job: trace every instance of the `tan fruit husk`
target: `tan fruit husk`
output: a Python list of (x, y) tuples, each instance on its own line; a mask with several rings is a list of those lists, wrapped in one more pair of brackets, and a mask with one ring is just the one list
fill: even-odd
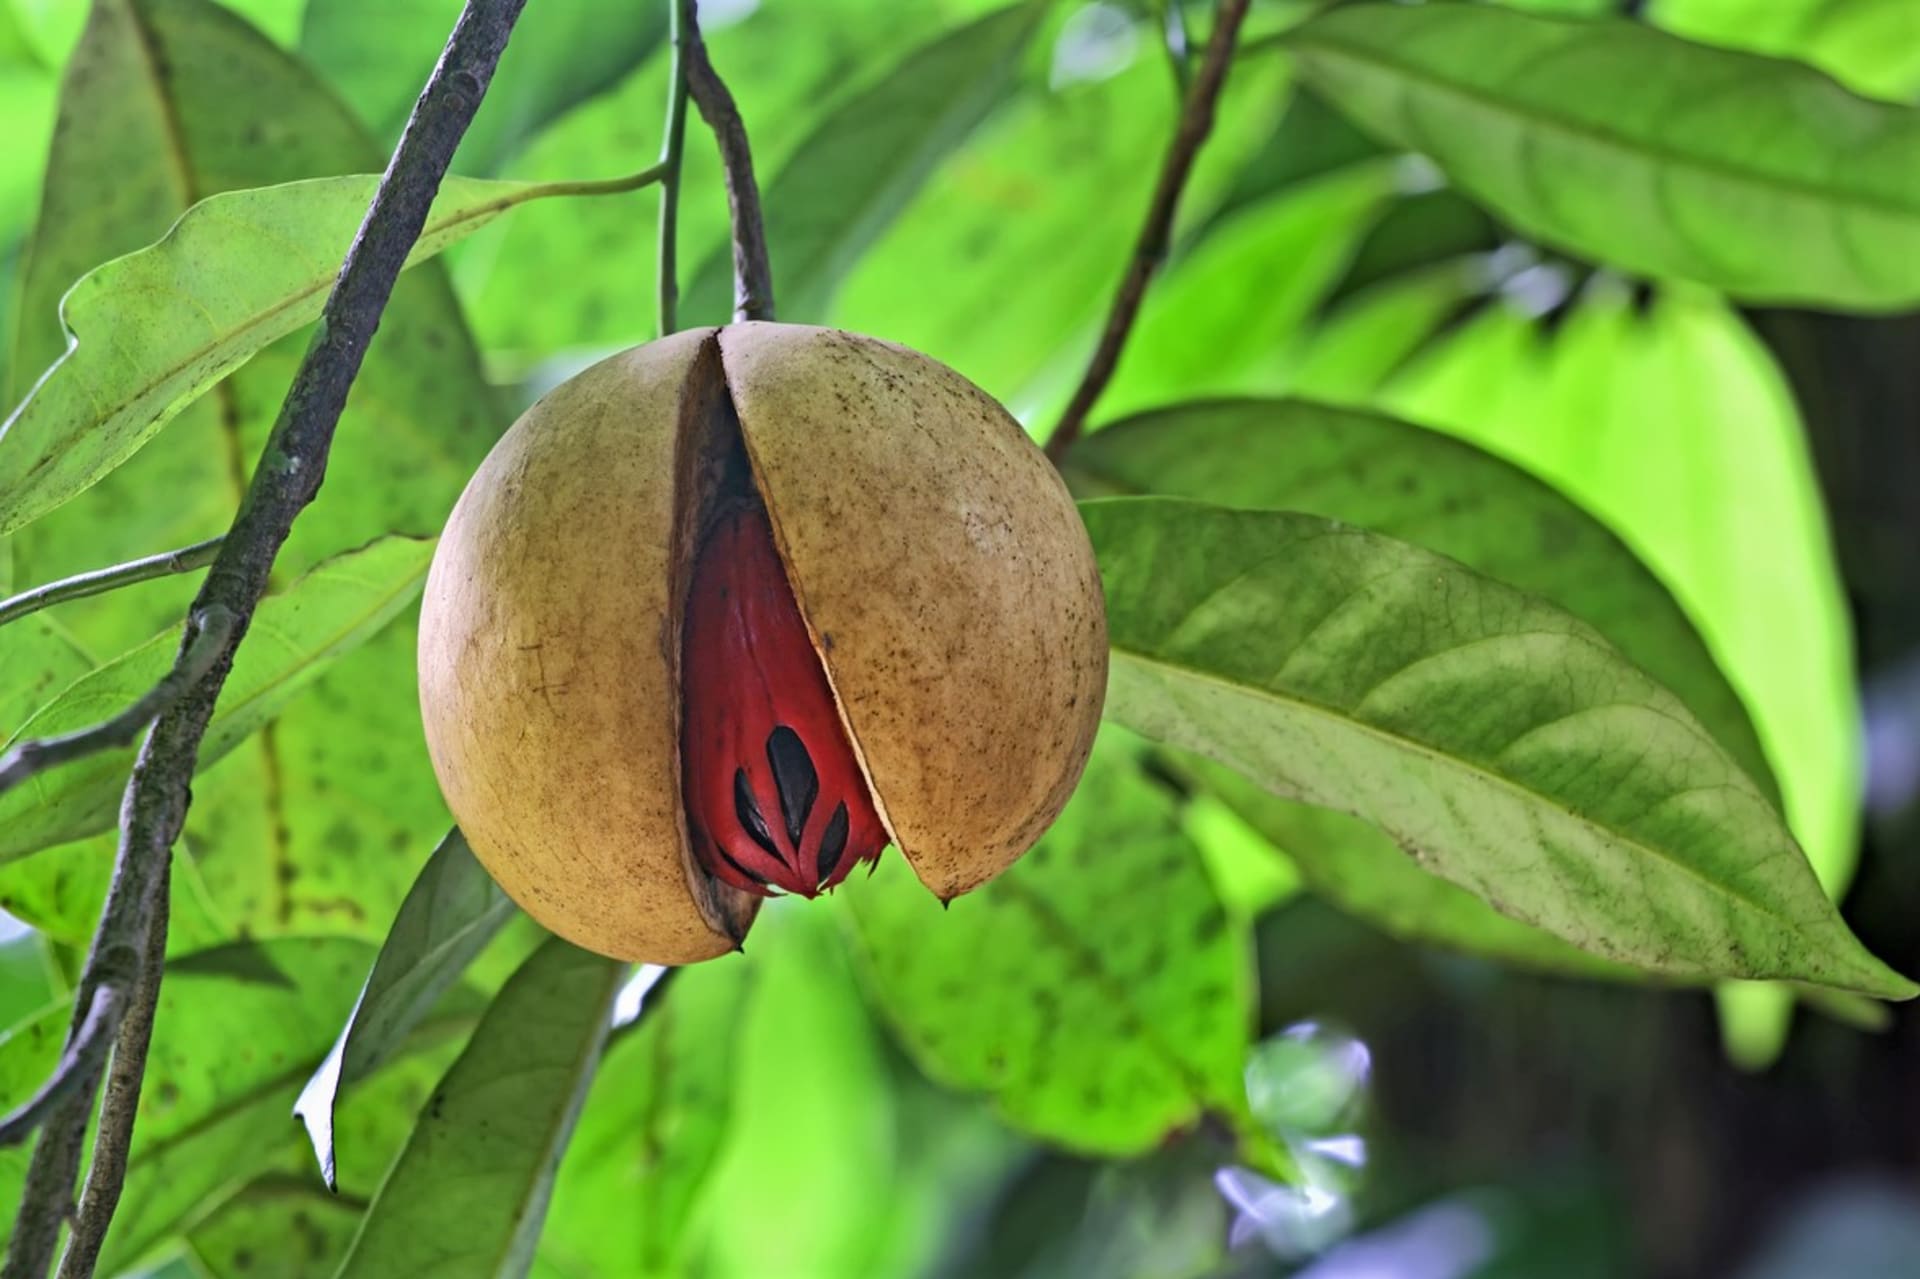
[(605, 954), (658, 963), (690, 963), (737, 946), (759, 902), (710, 878), (692, 857), (679, 786), (680, 633), (691, 565), (702, 527), (740, 440), (770, 515), (777, 546), (884, 824), (925, 884), (944, 899), (971, 889), (1011, 864), (1058, 814), (1083, 769), (1105, 689), (1106, 639), (1097, 570), (1079, 517), (1054, 471), (1001, 407), (949, 369), (902, 347), (825, 329), (756, 323), (679, 334), (603, 361), (544, 397), (501, 439), (455, 507), (429, 577), (421, 618), (420, 685), (428, 742), (444, 794), (476, 853), (510, 894), (552, 931)]

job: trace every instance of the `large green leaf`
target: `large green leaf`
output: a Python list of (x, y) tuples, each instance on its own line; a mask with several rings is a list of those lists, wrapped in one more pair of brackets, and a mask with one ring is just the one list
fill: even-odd
[(1294, 799), (1355, 814), (1382, 828), (1422, 863), (1512, 915), (1606, 957), (1679, 976), (1789, 978), (1896, 998), (1920, 990), (1873, 958), (1846, 929), (1769, 800), (1680, 703), (1579, 620), (1423, 549), (1311, 515), (1235, 511), (1167, 498), (1092, 501), (1082, 507), (1101, 562), (1114, 652), (1108, 713), (1138, 732), (1209, 756)]
[[(1395, 329), (1413, 337), (1385, 364), (1306, 357), (1323, 372), (1348, 365), (1328, 393), (1360, 397), (1508, 456), (1549, 481), (1616, 529), (1675, 593), (1747, 706), (1778, 777), (1791, 827), (1830, 895), (1845, 890), (1858, 857), (1861, 735), (1849, 613), (1806, 436), (1785, 377), (1761, 342), (1727, 304), (1693, 291), (1666, 291), (1640, 307), (1622, 286), (1589, 285), (1561, 323), (1547, 329), (1508, 307), (1491, 307), (1436, 338), (1432, 322), (1404, 324), (1411, 311), (1431, 316), (1435, 279), (1382, 289), (1340, 322), (1334, 344), (1355, 351)], [(1775, 994), (1771, 1020), (1750, 1013), (1741, 1020), (1742, 1059), (1763, 1061), (1785, 1033), (1787, 1005)]]
[(337, 1274), (340, 1279), (405, 1275), (418, 1279), (503, 1279), (524, 1275), (531, 1263), (558, 1165), (594, 1076), (624, 966), (554, 938), (541, 947), (504, 986), (463, 1052), (442, 1079), (379, 1193)]
[[(415, 598), (424, 581), (433, 543), (394, 536), (322, 564), (282, 593), (264, 599), (239, 650), (200, 750), (201, 766), (210, 765), (266, 723), (333, 660), (379, 631)], [(53, 844), (95, 833), (112, 825), (136, 750), (131, 747), (97, 753), (38, 775), (0, 797), (0, 860), (16, 858)], [(12, 740), (49, 736), (94, 724), (124, 708), (157, 682), (173, 663), (179, 636), (168, 631), (76, 682), (21, 726)]]
[(1121, 1156), (1143, 1153), (1204, 1113), (1243, 1116), (1242, 1071), (1251, 1028), (1249, 941), (1244, 925), (1222, 909), (1196, 849), (1180, 829), (1174, 799), (1144, 781), (1127, 749), (1103, 741), (1070, 804), (1039, 845), (1001, 876), (943, 909), (897, 858), (887, 858), (870, 882), (850, 883), (846, 890), (868, 984), (910, 1053), (931, 1078), (952, 1087), (987, 1093), (1014, 1126), (1082, 1151)]
[(1691, 39), (1812, 63), (1856, 91), (1909, 103), (1920, 93), (1920, 7), (1907, 0), (1693, 0), (1651, 0), (1646, 15), (1657, 24)]
[[(603, 0), (543, 0), (538, 12), (517, 27), (453, 163), (460, 172), (488, 173), (556, 117), (613, 85), (658, 48), (666, 35), (668, 7), (665, 3), (606, 4)], [(306, 5), (299, 37), (300, 53), (340, 92), (381, 139), (395, 140), (462, 9), (461, 0), (327, 0)]]
[[(862, 254), (916, 194), (933, 170), (1010, 94), (1022, 57), (1051, 0), (1024, 0), (943, 35), (901, 60), (886, 76), (823, 117), (766, 188), (764, 196), (776, 298), (782, 318), (816, 322), (823, 319), (837, 287)], [(724, 250), (711, 253), (689, 284), (685, 304), (688, 321), (723, 322), (732, 312), (732, 254)]]
[[(0, 534), (21, 526), (77, 495), (134, 454), (183, 408), (265, 347), (316, 319), (379, 180), (376, 175), (323, 178), (217, 194), (195, 205), (155, 244), (107, 263), (83, 276), (60, 302), (71, 345), (0, 428)], [(423, 262), (515, 206), (534, 199), (605, 192), (619, 182), (530, 184), (451, 177), (445, 181), (408, 263)]]
[(1066, 462), (1068, 479), (1083, 496), (1164, 494), (1233, 507), (1301, 511), (1351, 523), (1439, 552), (1500, 581), (1544, 598), (1589, 625), (1680, 699), (1769, 797), (1779, 802), (1773, 777), (1747, 712), (1669, 591), (1610, 530), (1572, 501), (1503, 458), (1437, 432), (1384, 416), (1301, 400), (1240, 399), (1179, 405), (1126, 419), (1080, 440)]
[(1204, 759), (1186, 758), (1180, 766), (1282, 851), (1310, 890), (1350, 914), (1401, 940), (1438, 945), (1525, 967), (1571, 976), (1645, 979), (1645, 972), (1592, 955), (1534, 926), (1502, 914), (1465, 889), (1425, 869), (1376, 828), (1343, 813), (1301, 804), (1274, 795), (1231, 769)]
[(1523, 231), (1574, 252), (1635, 272), (1696, 280), (1750, 300), (1889, 310), (1920, 304), (1920, 111), (1857, 98), (1808, 67), (1694, 45), (1636, 22), (1566, 20), (1474, 5), (1370, 5), (1338, 8), (1299, 28), (1288, 40), (1303, 77), (1344, 111), (1383, 138), (1430, 155), (1453, 180)]
[[(386, 160), (325, 85), (231, 12), (199, 0), (101, 0), (68, 68), (38, 228), (24, 268), (13, 401), (65, 350), (58, 300), (86, 270), (158, 240), (190, 205), (219, 192), (315, 177), (378, 172)], [(353, 933), (376, 941), (447, 817), (421, 743), (410, 625), (395, 625), (349, 656), (273, 723), (198, 778), (182, 845), (195, 859), (229, 935)], [(394, 531), (430, 536), (497, 433), (501, 418), (440, 265), (429, 262), (402, 275), (347, 405), (321, 497), (301, 515), (275, 569), (279, 586), (331, 555)], [(298, 332), (281, 339), (192, 404), (133, 458), (77, 498), (11, 536), (20, 583), (46, 581), (209, 537), (226, 529), (306, 342)], [(118, 654), (179, 623), (195, 582), (174, 577), (62, 607), (59, 619), (91, 653)], [(44, 857), (8, 868), (11, 883), (33, 880), (48, 899), (56, 880), (105, 866)]]
[(338, 1097), (398, 1049), (445, 992), (515, 913), (515, 906), (474, 857), (461, 832), (455, 829), (436, 848), (403, 902), (346, 1025), (333, 1049), (296, 1102), (295, 1113), (305, 1123), (326, 1183), (336, 1189), (334, 1112)]
[(657, 1006), (645, 1007), (642, 1021), (608, 1048), (576, 1131), (562, 1161), (539, 1250), (540, 1264), (561, 1275), (677, 1276), (688, 1273), (689, 1226), (702, 1192), (707, 1188), (726, 1135), (734, 1101), (735, 1058), (750, 967), (744, 957), (729, 957), (685, 970)]

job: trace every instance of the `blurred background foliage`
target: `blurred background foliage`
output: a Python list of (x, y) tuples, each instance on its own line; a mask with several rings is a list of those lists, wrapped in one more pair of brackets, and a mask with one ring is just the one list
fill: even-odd
[[(108, 1266), (176, 1278), (324, 1277), (386, 1233), (471, 1220), (468, 1186), (403, 1180), (442, 1111), (540, 1125), (520, 1077), (583, 1105), (531, 1272), (545, 1279), (644, 1274), (847, 1276), (1649, 1276), (1808, 1279), (1911, 1275), (1920, 1252), (1920, 1021), (1754, 985), (1705, 993), (1645, 986), (1423, 873), (1367, 828), (1287, 805), (1112, 729), (1067, 817), (1014, 874), (942, 915), (893, 857), (827, 907), (771, 910), (749, 953), (679, 976), (651, 1015), (617, 1028), (594, 1075), (596, 1037), (617, 973), (545, 951), (525, 921), (511, 924), (334, 1116), (340, 1194), (324, 1190), (290, 1108), (332, 1041), (445, 816), (419, 741), (407, 616), (381, 627), (419, 572), (417, 542), (378, 541), (346, 567), (330, 557), (390, 534), (428, 536), (505, 421), (544, 390), (602, 355), (653, 336), (655, 194), (530, 202), (405, 277), (350, 404), (328, 485), (276, 570), (301, 615), (224, 757), (202, 775), (176, 867), (169, 972), (133, 1166)], [(1692, 242), (1645, 248), (1632, 227), (1587, 229), (1577, 156), (1552, 192), (1502, 193), (1502, 176), (1423, 144), (1350, 66), (1278, 38), (1323, 4), (1260, 0), (1154, 290), (1100, 419), (1201, 397), (1294, 396), (1393, 415), (1483, 447), (1575, 500), (1664, 583), (1746, 709), (1798, 840), (1868, 946), (1904, 972), (1920, 970), (1920, 664), (1914, 296), (1859, 300), (1860, 318), (1793, 306), (1797, 264), (1824, 251), (1787, 214), (1682, 192)], [(954, 366), (1044, 430), (1084, 362), (1138, 225), (1179, 101), (1171, 48), (1209, 23), (1209, 5), (1178, 0), (706, 0), (703, 25), (753, 134), (783, 319), (836, 324), (910, 344)], [(441, 0), (0, 0), (0, 388), (17, 404), (63, 348), (56, 304), (80, 273), (159, 238), (194, 202), (226, 190), (379, 168), (460, 5)], [(613, 177), (657, 152), (667, 83), (665, 2), (533, 0), (454, 170), (535, 181)], [(0, 546), (0, 587), (28, 585), (221, 532), (304, 340), (292, 334), (219, 384), (123, 468)], [(0, 1098), (23, 1096), (56, 1053), (67, 988), (104, 891), (117, 759), (89, 794), (27, 790), (0, 808)], [(1812, 65), (1866, 100), (1920, 100), (1920, 6), (1909, 0), (1509, 0), (1508, 9), (1599, 18)], [(69, 606), (0, 630), (0, 733), (11, 734), (77, 679), (172, 625), (192, 586), (175, 578)], [(718, 160), (696, 127), (682, 196), (683, 323), (723, 319), (730, 291)], [(1600, 115), (1708, 93), (1676, 71), (1606, 60), (1559, 70), (1548, 91)], [(1125, 492), (1125, 455), (1092, 447), (1075, 484)], [(143, 682), (127, 669), (65, 710), (79, 723)], [(540, 1162), (485, 1193), (498, 1212), (537, 1197)], [(467, 1044), (506, 1044), (498, 1078), (471, 1079)], [(21, 1161), (0, 1151), (0, 1202), (17, 1199)], [(1231, 1163), (1253, 1149), (1293, 1186)]]

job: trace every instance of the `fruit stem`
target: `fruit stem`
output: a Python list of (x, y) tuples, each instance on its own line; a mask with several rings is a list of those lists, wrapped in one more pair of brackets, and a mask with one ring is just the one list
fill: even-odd
[(1083, 429), (1086, 418), (1113, 375), (1153, 274), (1167, 254), (1177, 205), (1198, 152), (1212, 130), (1217, 101), (1233, 57), (1234, 45), (1251, 0), (1222, 0), (1201, 64), (1186, 94), (1176, 132), (1160, 174), (1142, 230), (1113, 303), (1101, 339), (1068, 406), (1046, 444), (1047, 457), (1058, 463)]
[(676, 330), (678, 293), (677, 274), (677, 214), (688, 99), (686, 36), (694, 0), (668, 0), (671, 64), (668, 111), (661, 156), (662, 182), (658, 226), (658, 335), (664, 337)]
[(686, 72), (690, 97), (715, 137), (723, 165), (731, 220), (735, 283), (735, 321), (775, 319), (773, 287), (763, 216), (745, 126), (730, 92), (712, 64), (698, 26), (696, 8), (690, 3), (682, 11)]

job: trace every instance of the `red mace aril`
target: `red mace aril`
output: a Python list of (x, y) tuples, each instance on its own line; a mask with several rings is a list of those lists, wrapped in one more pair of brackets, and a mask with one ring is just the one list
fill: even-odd
[(757, 505), (740, 502), (719, 516), (696, 557), (683, 631), (683, 787), (695, 855), (708, 872), (738, 889), (764, 896), (778, 889), (808, 897), (832, 889), (858, 862), (875, 860), (888, 840), (846, 735), (827, 679), (776, 551), (767, 514)]

